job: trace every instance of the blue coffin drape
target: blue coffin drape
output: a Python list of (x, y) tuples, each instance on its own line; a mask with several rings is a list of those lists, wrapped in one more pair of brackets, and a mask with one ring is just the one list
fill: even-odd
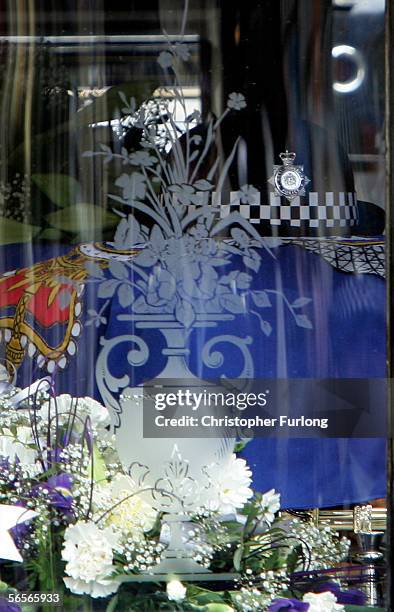
[[(252, 284), (252, 289), (267, 289), (281, 291), (290, 302), (302, 296), (312, 299), (304, 310), (312, 323), (313, 329), (298, 327), (281, 299), (272, 294), (272, 308), (267, 309), (263, 316), (272, 325), (272, 333), (268, 337), (261, 332), (258, 318), (252, 314), (235, 316), (233, 321), (219, 323), (216, 328), (202, 327), (191, 331), (188, 342), (190, 350), (189, 367), (194, 374), (204, 378), (212, 378), (224, 374), (230, 377), (238, 377), (242, 358), (236, 345), (228, 344), (222, 346), (225, 358), (221, 367), (213, 369), (203, 365), (200, 352), (206, 341), (217, 334), (234, 334), (242, 338), (251, 335), (252, 341), (249, 347), (254, 362), (254, 377), (327, 378), (369, 378), (385, 376), (385, 284), (380, 275), (350, 273), (339, 270), (319, 256), (305, 249), (302, 245), (285, 241), (274, 249), (275, 259), (265, 250), (261, 249), (262, 265)], [(385, 495), (385, 441), (378, 439), (296, 439), (288, 440), (271, 438), (255, 440), (247, 444), (243, 452), (253, 471), (255, 489), (263, 491), (274, 487), (281, 493), (283, 506), (296, 508), (325, 506), (364, 501)], [(94, 380), (94, 364), (100, 348), (99, 339), (102, 334), (107, 338), (129, 333), (133, 323), (118, 320), (118, 314), (124, 313), (116, 294), (108, 302), (97, 325), (85, 326), (88, 310), (98, 310), (104, 303), (97, 298), (97, 283), (86, 280), (82, 304), (82, 332), (78, 340), (76, 354), (69, 358), (68, 366), (57, 376), (57, 390), (75, 395), (99, 395)], [(3, 272), (58, 256), (70, 250), (67, 245), (10, 245), (1, 248), (0, 261)], [(138, 331), (153, 349), (147, 364), (133, 370), (133, 384), (139, 384), (155, 376), (162, 370), (165, 359), (160, 353), (165, 341), (158, 330)], [(32, 378), (42, 376), (34, 360), (26, 356), (19, 369), (18, 384), (27, 385)], [(125, 354), (120, 351), (112, 366), (114, 373), (124, 373)], [(242, 271), (242, 263), (234, 257), (233, 268)], [(55, 324), (46, 333), (60, 335)], [(11, 311), (0, 310), (0, 319)]]

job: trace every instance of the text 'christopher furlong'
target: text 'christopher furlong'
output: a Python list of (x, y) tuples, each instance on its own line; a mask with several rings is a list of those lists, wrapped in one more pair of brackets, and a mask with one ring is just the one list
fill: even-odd
[(201, 417), (187, 415), (183, 415), (175, 417), (166, 417), (162, 414), (155, 416), (155, 425), (158, 427), (179, 427), (183, 428), (194, 427), (206, 427), (211, 428), (215, 427), (228, 428), (275, 428), (279, 427), (284, 428), (313, 428), (328, 429), (328, 418), (308, 418), (304, 416), (296, 417), (291, 417), (284, 415), (274, 418), (265, 418), (257, 416), (247, 418), (239, 416), (231, 417), (226, 416), (220, 417), (216, 417), (213, 415), (205, 415)]

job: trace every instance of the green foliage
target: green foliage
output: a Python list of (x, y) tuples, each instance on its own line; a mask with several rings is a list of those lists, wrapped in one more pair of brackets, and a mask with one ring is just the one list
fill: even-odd
[(77, 204), (80, 197), (81, 187), (78, 181), (73, 177), (68, 175), (51, 173), (51, 174), (32, 174), (32, 180), (49, 199), (53, 203), (62, 208), (72, 205)]
[(75, 234), (84, 240), (93, 239), (97, 239), (105, 228), (115, 227), (118, 221), (118, 217), (114, 214), (100, 207), (85, 203), (78, 203), (58, 210), (48, 214), (46, 218), (47, 222), (52, 226), (62, 231)]
[(0, 218), (0, 244), (26, 243), (29, 242), (39, 234), (41, 228), (38, 226), (19, 222), (12, 219), (4, 218)]

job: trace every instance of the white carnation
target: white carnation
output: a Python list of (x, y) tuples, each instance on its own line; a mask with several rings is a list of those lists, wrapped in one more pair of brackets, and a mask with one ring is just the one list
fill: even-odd
[(334, 594), (330, 592), (325, 592), (317, 594), (313, 593), (309, 593), (305, 594), (302, 601), (309, 604), (309, 608), (308, 612), (338, 612), (346, 610), (343, 605), (337, 603), (337, 600)]
[(82, 521), (68, 527), (65, 532), (62, 554), (62, 558), (66, 563), (65, 571), (67, 575), (64, 579), (66, 586), (73, 592), (79, 594), (87, 594), (94, 598), (106, 596), (118, 590), (119, 582), (112, 577), (114, 572), (113, 559), (113, 550), (118, 548), (118, 538), (111, 528), (100, 529), (95, 523)]
[(133, 479), (129, 475), (118, 474), (111, 482), (100, 485), (94, 489), (93, 500), (96, 515), (99, 516), (105, 512), (105, 524), (112, 527), (115, 530), (136, 540), (140, 540), (143, 536), (144, 532), (150, 531), (153, 527), (156, 521), (157, 513), (138, 493), (138, 488)]

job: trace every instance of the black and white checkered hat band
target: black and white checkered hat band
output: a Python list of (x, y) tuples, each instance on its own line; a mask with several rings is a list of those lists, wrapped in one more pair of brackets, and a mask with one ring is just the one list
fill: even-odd
[[(242, 198), (242, 193), (236, 191), (226, 195), (213, 192), (209, 197), (209, 203), (219, 208), (219, 216), (223, 219), (233, 212), (238, 212), (253, 224), (259, 224), (266, 221), (273, 226), (285, 225), (295, 227), (308, 226), (312, 228), (339, 228), (352, 227), (358, 223), (358, 214), (356, 193), (350, 192), (329, 192), (323, 193), (311, 192), (306, 196), (299, 196), (290, 201), (271, 192), (269, 203), (260, 204), (260, 193), (256, 193), (253, 198)], [(201, 194), (202, 198), (201, 205), (207, 200), (207, 194)], [(198, 206), (192, 205), (192, 209)]]

